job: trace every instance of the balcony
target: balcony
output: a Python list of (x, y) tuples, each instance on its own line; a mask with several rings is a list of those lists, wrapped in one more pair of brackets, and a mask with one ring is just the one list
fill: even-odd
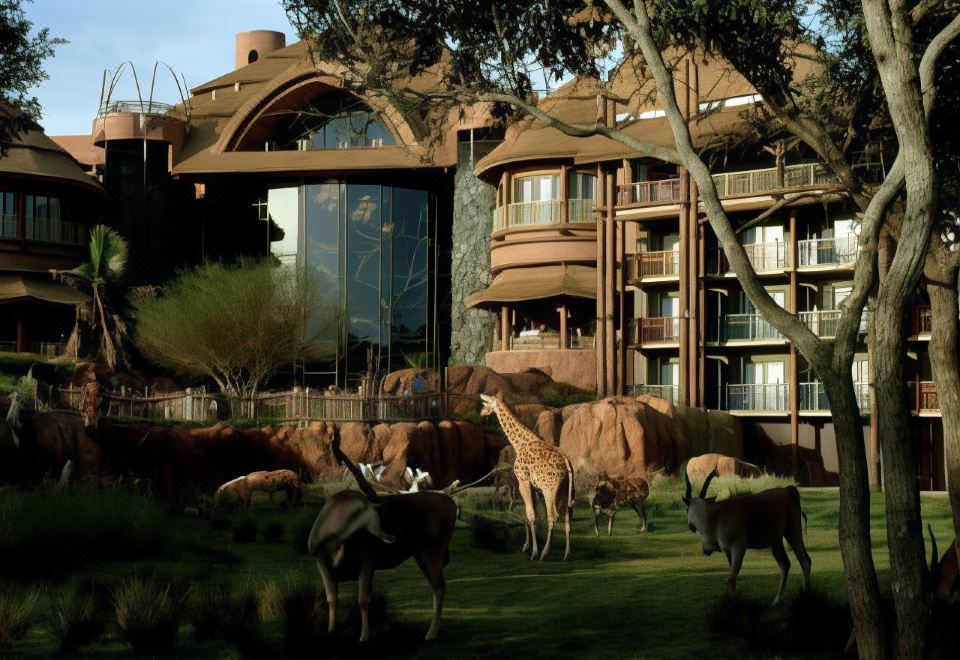
[[(789, 268), (791, 264), (789, 247), (784, 241), (773, 241), (775, 242), (747, 244), (743, 246), (748, 259), (757, 273), (768, 272), (779, 272)], [(732, 271), (728, 260), (721, 247), (713, 250), (707, 265), (707, 272), (716, 275), (722, 275)]]
[[(799, 383), (799, 409), (803, 412), (817, 412), (830, 413), (830, 407), (825, 388), (819, 381)], [(868, 414), (870, 409), (870, 388), (868, 383), (854, 383), (855, 396), (861, 413)]]
[(908, 391), (908, 405), (912, 405), (913, 412), (920, 415), (927, 414), (935, 414), (940, 412), (938, 400), (936, 383), (931, 381), (913, 381), (907, 383)]
[(501, 206), (494, 209), (493, 220), (493, 232), (502, 231), (506, 229), (506, 211), (505, 207)]
[(636, 328), (635, 341), (636, 345), (667, 344), (674, 344), (679, 343), (680, 317), (653, 317), (636, 319), (634, 327)]
[(854, 235), (841, 238), (810, 239), (798, 241), (798, 269), (805, 269), (821, 268), (827, 266), (851, 266), (855, 263), (858, 252), (858, 239)]
[[(509, 351), (530, 351), (559, 350), (561, 346), (561, 336), (557, 331), (549, 331), (511, 336), (509, 343)], [(567, 341), (569, 349), (593, 349), (595, 342), (594, 336), (571, 334)], [(497, 350), (501, 347), (496, 342), (493, 350)]]
[(618, 204), (622, 206), (639, 205), (675, 204), (680, 202), (680, 178), (666, 179), (667, 180), (637, 182), (618, 186)]
[(17, 238), (17, 220), (15, 215), (9, 214), (0, 215), (0, 238)]
[(793, 165), (784, 167), (784, 175), (783, 186), (779, 185), (777, 167), (747, 171), (724, 173), (713, 175), (714, 182), (721, 197), (727, 197), (756, 194), (778, 190), (830, 184), (836, 183), (834, 178), (823, 165), (816, 163)]
[(574, 224), (583, 223), (595, 224), (595, 218), (594, 211), (596, 204), (595, 199), (568, 199), (568, 212), (567, 221)]
[(36, 218), (26, 218), (26, 239), (73, 245), (85, 245), (89, 237), (89, 228), (84, 224), (69, 222), (48, 220)]
[(729, 314), (722, 317), (714, 317), (709, 320), (707, 330), (707, 341), (715, 343), (738, 342), (780, 342), (785, 341), (784, 336), (758, 314)]
[(766, 413), (773, 412), (789, 412), (789, 385), (781, 383), (769, 384), (764, 384), (746, 384), (728, 385), (726, 393), (726, 410), (731, 411)]
[(666, 251), (651, 251), (638, 253), (634, 262), (633, 279), (640, 280), (656, 278), (670, 278), (679, 276), (679, 251), (674, 250)]
[(675, 406), (679, 400), (679, 385), (637, 384), (636, 384), (633, 389), (633, 395), (636, 396), (646, 395), (655, 396), (665, 400)]
[[(26, 342), (24, 348), (24, 352), (43, 356), (50, 359), (62, 356), (66, 347), (66, 342)], [(0, 352), (17, 352), (17, 342), (12, 340), (0, 340)]]
[(911, 315), (910, 336), (917, 337), (923, 335), (929, 336), (932, 332), (932, 308), (928, 305), (919, 305), (911, 307)]
[[(842, 314), (842, 310), (819, 310), (798, 313), (799, 320), (805, 324), (813, 333), (822, 338), (831, 338), (835, 337)], [(864, 309), (862, 313), (858, 333), (861, 334), (866, 334), (868, 328), (869, 318), (869, 310)]]

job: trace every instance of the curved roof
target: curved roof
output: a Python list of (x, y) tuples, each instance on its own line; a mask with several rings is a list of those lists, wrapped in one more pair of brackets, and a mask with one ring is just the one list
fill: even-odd
[(90, 302), (90, 296), (64, 284), (53, 281), (48, 274), (46, 280), (34, 278), (19, 274), (0, 275), (0, 303), (15, 302), (26, 299), (31, 299), (58, 304), (74, 305)]
[[(380, 168), (416, 168), (455, 165), (455, 149), (443, 148), (429, 149), (420, 144), (424, 128), (416, 126), (416, 118), (405, 115), (379, 96), (353, 92), (378, 112), (398, 138), (398, 145), (372, 148), (334, 149), (299, 152), (234, 151), (235, 145), (249, 127), (286, 96), (308, 85), (320, 85), (332, 88), (343, 88), (344, 69), (334, 65), (315, 66), (307, 42), (301, 41), (290, 46), (268, 53), (257, 61), (192, 89), (190, 129), (173, 168), (173, 173), (230, 172), (267, 172), (313, 170), (347, 171)], [(410, 82), (411, 87), (424, 89), (436, 83), (436, 76), (427, 73)], [(185, 108), (179, 105), (175, 112), (185, 115)], [(424, 139), (436, 140), (436, 134)]]
[(545, 299), (558, 296), (565, 296), (581, 298), (597, 298), (597, 277), (596, 268), (592, 266), (572, 265), (554, 265), (506, 269), (496, 276), (488, 288), (467, 297), (464, 302), (466, 308), (471, 308), (486, 304)]
[[(480, 160), (475, 167), (476, 175), (483, 175), (513, 163), (562, 158), (573, 159), (575, 163), (589, 163), (637, 156), (636, 151), (614, 140), (601, 136), (582, 138), (570, 136), (530, 118), (524, 118), (509, 127), (503, 143)], [(667, 120), (662, 117), (643, 118), (644, 113), (651, 115), (659, 109), (655, 84), (641, 59), (637, 58), (622, 64), (603, 93), (615, 99), (618, 124), (627, 134), (639, 140), (663, 146), (671, 146), (675, 143)], [(581, 125), (592, 123), (598, 115), (597, 96), (603, 85), (595, 79), (576, 79), (538, 101), (538, 108), (564, 121)], [(699, 56), (696, 70), (701, 104), (729, 99), (750, 97), (756, 93), (752, 86), (727, 63), (716, 58), (705, 60)], [(705, 147), (720, 134), (730, 133), (743, 124), (743, 107), (723, 107), (695, 116), (691, 123), (691, 132), (696, 146)], [(674, 80), (677, 88), (684, 84), (685, 76), (682, 54), (676, 53), (667, 57), (675, 66)]]
[(45, 179), (79, 185), (101, 195), (106, 193), (100, 183), (85, 171), (71, 155), (46, 135), (39, 126), (35, 125), (20, 135), (18, 140), (10, 145), (7, 155), (0, 159), (0, 176), (7, 175)]

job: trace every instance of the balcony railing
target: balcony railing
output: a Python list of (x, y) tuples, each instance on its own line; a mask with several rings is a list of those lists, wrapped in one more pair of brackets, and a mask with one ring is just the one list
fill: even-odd
[(657, 277), (679, 276), (679, 251), (674, 250), (656, 251), (642, 252), (637, 255), (634, 264), (634, 279), (641, 279)]
[(911, 335), (914, 336), (924, 334), (928, 335), (932, 333), (932, 308), (928, 305), (919, 305), (913, 307), (911, 311)]
[[(830, 338), (835, 337), (842, 314), (842, 310), (820, 310), (816, 311), (798, 312), (799, 320), (809, 327), (813, 333), (822, 338)], [(858, 333), (863, 334), (867, 333), (870, 315), (870, 311), (865, 309), (862, 313)]]
[(734, 411), (785, 412), (789, 410), (789, 385), (781, 383), (773, 384), (740, 384), (727, 386), (727, 410)]
[[(49, 358), (54, 358), (63, 355), (66, 346), (66, 342), (26, 342), (24, 347), (25, 352), (40, 355)], [(16, 352), (17, 346), (16, 341), (10, 340), (0, 340), (0, 352)]]
[(172, 110), (174, 106), (169, 104), (156, 101), (149, 101), (135, 100), (125, 101), (121, 100), (102, 105), (99, 110), (98, 116), (114, 113), (164, 114)]
[(569, 349), (587, 349), (591, 350), (595, 348), (595, 337), (591, 335), (575, 335), (571, 334), (568, 338)]
[(508, 205), (506, 221), (506, 227), (518, 227), (559, 224), (561, 220), (562, 200), (540, 200), (542, 201), (520, 202), (512, 203)]
[(722, 317), (715, 317), (709, 320), (707, 331), (707, 338), (708, 342), (755, 341), (769, 341), (784, 340), (784, 336), (758, 314), (729, 314)]
[(26, 239), (31, 240), (36, 240), (74, 245), (83, 245), (87, 243), (89, 230), (86, 225), (78, 223), (48, 220), (36, 218), (26, 218)]
[(748, 171), (723, 173), (712, 175), (720, 197), (746, 195), (777, 190), (781, 188), (794, 188), (833, 183), (834, 179), (830, 173), (819, 163), (802, 164), (786, 166), (784, 170), (784, 177), (783, 186), (778, 185), (777, 168), (768, 168)]
[(595, 223), (594, 210), (597, 202), (593, 199), (568, 199), (568, 216), (567, 221), (570, 223)]
[(17, 238), (17, 219), (15, 215), (9, 214), (0, 215), (0, 238)]
[(494, 232), (506, 230), (506, 211), (505, 207), (501, 206), (494, 209), (493, 220), (493, 230)]
[(638, 327), (637, 344), (670, 343), (675, 343), (679, 341), (680, 317), (654, 317), (637, 319), (636, 327)]
[(679, 385), (636, 384), (633, 389), (633, 396), (648, 395), (656, 396), (663, 399), (674, 405), (679, 401)]
[(667, 180), (637, 182), (618, 186), (619, 205), (648, 204), (665, 204), (676, 203), (680, 201), (680, 178), (666, 179)]
[[(830, 407), (826, 391), (822, 383), (818, 381), (799, 384), (799, 410), (810, 412), (830, 412)], [(870, 406), (870, 388), (868, 383), (854, 383), (855, 394), (861, 414), (869, 412)]]
[(915, 413), (934, 412), (939, 411), (939, 407), (936, 383), (931, 381), (912, 381), (908, 383), (908, 399)]
[(836, 238), (809, 239), (798, 241), (798, 268), (806, 268), (829, 265), (853, 264), (856, 260), (858, 249), (858, 239), (854, 236)]
[[(774, 242), (747, 244), (743, 246), (748, 259), (757, 272), (781, 271), (790, 267), (790, 251), (788, 245), (782, 241), (774, 241)], [(710, 261), (707, 265), (708, 272), (717, 275), (726, 273), (731, 271), (731, 267), (723, 250), (719, 248), (712, 251)]]
[(560, 336), (558, 332), (552, 331), (548, 331), (534, 334), (515, 336), (510, 337), (510, 350), (516, 351), (531, 350), (559, 350), (560, 346)]

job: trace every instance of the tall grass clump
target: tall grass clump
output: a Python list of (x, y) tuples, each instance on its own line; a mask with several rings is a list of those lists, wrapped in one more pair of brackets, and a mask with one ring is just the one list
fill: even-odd
[(180, 622), (182, 598), (176, 594), (171, 583), (163, 584), (136, 576), (121, 583), (113, 598), (117, 623), (123, 636), (135, 652), (141, 654), (155, 654), (168, 652), (175, 646)]
[(316, 585), (291, 581), (281, 587), (281, 594), (279, 600), (279, 617), (283, 631), (284, 645), (287, 652), (293, 655), (314, 655), (321, 646), (326, 635), (328, 611), (325, 595)]
[(40, 592), (36, 589), (32, 589), (26, 592), (19, 592), (9, 588), (5, 588), (0, 591), (0, 651), (6, 651), (16, 642), (22, 639), (32, 624), (40, 601)]
[(194, 638), (199, 640), (220, 639), (231, 645), (243, 656), (257, 655), (262, 646), (262, 628), (258, 596), (250, 589), (234, 589), (226, 585), (220, 585), (202, 590), (191, 611), (191, 620)]
[(75, 584), (63, 592), (54, 603), (52, 617), (52, 628), (57, 641), (59, 654), (70, 654), (82, 651), (98, 643), (107, 629), (106, 614), (100, 604), (94, 590), (86, 590)]
[(6, 494), (0, 504), (0, 574), (14, 579), (35, 579), (62, 580), (85, 565), (96, 561), (137, 560), (159, 556), (166, 552), (167, 517), (157, 503), (145, 497), (112, 491), (100, 491), (82, 488), (64, 491), (42, 488), (29, 492)]

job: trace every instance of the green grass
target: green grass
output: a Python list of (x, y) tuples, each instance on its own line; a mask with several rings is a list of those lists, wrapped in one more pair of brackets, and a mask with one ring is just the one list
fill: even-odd
[(52, 360), (38, 354), (28, 353), (0, 352), (0, 373), (21, 376), (26, 374), (32, 364), (39, 363), (57, 365), (57, 373), (65, 377), (74, 374), (76, 363), (66, 358), (59, 358)]
[(0, 395), (5, 394), (10, 394), (15, 390), (20, 377), (12, 374), (0, 373)]
[[(625, 511), (616, 520), (613, 537), (594, 537), (592, 516), (582, 492), (575, 514), (571, 560), (561, 561), (563, 541), (560, 529), (547, 562), (531, 562), (515, 547), (493, 553), (474, 541), (468, 522), (459, 523), (451, 549), (451, 562), (446, 571), (447, 593), (439, 640), (429, 644), (422, 641), (431, 619), (430, 589), (413, 561), (376, 575), (375, 587), (383, 596), (389, 622), (370, 648), (384, 650), (382, 657), (413, 658), (561, 657), (669, 658), (702, 657), (718, 658), (769, 657), (771, 648), (749, 648), (736, 634), (712, 631), (728, 568), (721, 555), (703, 556), (698, 538), (687, 529), (684, 509), (677, 498), (683, 487), (668, 480), (655, 481), (649, 507), (651, 532), (638, 534), (636, 517)], [(261, 601), (263, 644), (278, 656), (284, 648), (284, 630), (277, 604), (277, 587), (294, 584), (320, 585), (313, 561), (293, 541), (320, 507), (321, 489), (309, 487), (305, 510), (282, 510), (257, 497), (251, 514), (237, 512), (214, 524), (194, 516), (162, 514), (167, 543), (162, 553), (133, 560), (116, 559), (84, 563), (75, 567), (70, 585), (54, 583), (43, 590), (49, 605), (77, 580), (115, 587), (138, 574), (185, 588), (195, 599), (200, 590), (222, 584), (269, 594), (274, 605)], [(806, 541), (813, 562), (812, 577), (817, 598), (842, 605), (844, 589), (837, 536), (838, 500), (837, 489), (801, 489), (801, 500), (810, 520)], [(739, 578), (737, 597), (750, 600), (771, 626), (781, 625), (787, 614), (768, 610), (778, 585), (778, 569), (769, 551), (749, 551)], [(196, 639), (185, 620), (172, 655), (180, 657), (237, 657), (237, 651), (222, 639)], [(49, 621), (39, 620), (9, 651), (18, 657), (46, 657), (54, 653), (58, 642)], [(943, 548), (951, 530), (949, 504), (944, 496), (923, 495), (924, 520), (931, 523)], [(888, 570), (881, 494), (872, 495), (874, 555), (884, 584)], [(511, 515), (488, 509), (489, 494), (480, 489), (460, 501), (464, 512), (509, 519)], [(121, 636), (108, 634), (96, 649), (97, 657), (128, 658), (132, 652)], [(802, 611), (812, 605), (800, 598), (799, 566), (790, 553), (792, 568), (786, 595), (788, 606)], [(254, 542), (233, 542), (232, 526), (249, 515), (256, 517), (259, 532)], [(284, 527), (284, 542), (264, 542), (262, 531), (277, 522)], [(347, 611), (356, 597), (355, 584), (341, 585), (340, 607)]]

